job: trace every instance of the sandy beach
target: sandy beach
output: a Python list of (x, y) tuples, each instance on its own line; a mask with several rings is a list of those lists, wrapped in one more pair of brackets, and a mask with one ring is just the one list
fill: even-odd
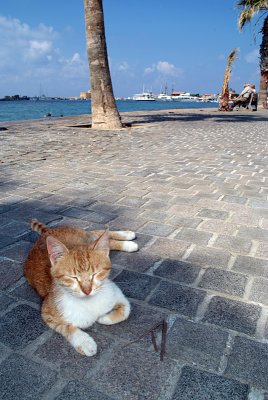
[[(122, 113), (122, 121), (132, 126), (118, 131), (96, 131), (89, 128), (90, 116), (1, 123), (8, 130), (0, 131), (1, 148), (0, 153), (1, 182), (0, 193), (0, 369), (1, 398), (9, 399), (180, 400), (196, 399), (263, 400), (268, 398), (268, 154), (268, 110), (223, 112), (201, 109)], [(98, 345), (98, 354), (92, 358), (79, 356), (63, 338), (46, 327), (40, 317), (40, 299), (23, 278), (23, 262), (37, 235), (30, 231), (29, 221), (32, 217), (50, 225), (72, 224), (88, 230), (97, 228), (130, 229), (136, 232), (140, 251), (131, 254), (115, 252), (111, 254), (113, 265), (112, 279), (120, 286), (132, 303), (132, 311), (128, 321), (112, 326), (95, 325), (88, 330)], [(148, 331), (164, 319), (168, 324), (166, 351), (163, 362), (153, 348)], [(161, 341), (161, 332), (158, 328), (156, 335)], [(143, 338), (126, 346), (143, 334)]]

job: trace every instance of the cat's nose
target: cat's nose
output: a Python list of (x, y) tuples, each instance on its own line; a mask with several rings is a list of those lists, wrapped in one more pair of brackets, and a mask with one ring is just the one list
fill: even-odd
[(92, 287), (90, 286), (81, 286), (81, 289), (84, 294), (89, 295), (91, 293), (92, 289)]

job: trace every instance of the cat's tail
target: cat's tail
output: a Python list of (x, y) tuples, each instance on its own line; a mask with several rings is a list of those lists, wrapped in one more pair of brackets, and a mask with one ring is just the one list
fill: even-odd
[(40, 222), (36, 219), (32, 219), (31, 222), (31, 227), (33, 231), (35, 231), (41, 235), (42, 234), (46, 232), (49, 228), (45, 225)]

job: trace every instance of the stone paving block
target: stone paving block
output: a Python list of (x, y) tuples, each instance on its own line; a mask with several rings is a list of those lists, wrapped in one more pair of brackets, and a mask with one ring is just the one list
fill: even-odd
[(0, 259), (0, 289), (5, 289), (12, 284), (19, 280), (23, 275), (23, 267), (21, 263), (14, 261), (6, 259)]
[(206, 218), (217, 219), (224, 220), (228, 217), (229, 213), (225, 211), (213, 209), (209, 209), (203, 208), (197, 215), (197, 217)]
[(197, 265), (205, 266), (209, 266), (223, 268), (227, 268), (228, 264), (231, 254), (228, 252), (223, 250), (206, 247), (199, 247), (199, 246), (193, 249), (193, 250), (187, 259), (187, 261), (188, 261)]
[(127, 297), (137, 298), (135, 299), (143, 300), (147, 297), (160, 281), (158, 278), (143, 274), (125, 270), (123, 270), (120, 274), (115, 277), (114, 281), (120, 288)]
[(28, 231), (31, 230), (30, 224), (22, 221), (12, 221), (11, 223), (6, 226), (2, 228), (0, 228), (0, 236), (5, 234), (11, 237), (15, 237), (19, 236)]
[(268, 260), (268, 242), (260, 242), (256, 252), (255, 255), (257, 257), (263, 258), (267, 258)]
[(206, 231), (214, 233), (229, 235), (233, 235), (236, 231), (237, 229), (237, 225), (233, 223), (225, 222), (220, 221), (222, 220), (206, 220), (198, 226), (198, 230)]
[(228, 358), (227, 368), (225, 372), (226, 376), (229, 376), (239, 380), (245, 381), (259, 388), (268, 389), (268, 344), (258, 342), (241, 337), (236, 337), (232, 349), (231, 353)]
[(124, 268), (125, 268), (139, 272), (143, 272), (153, 266), (156, 262), (160, 260), (160, 257), (143, 249), (139, 251), (131, 253), (121, 252), (110, 252), (110, 256), (113, 265), (115, 264), (119, 265)]
[(248, 385), (217, 375), (202, 371), (187, 366), (183, 368), (182, 373), (175, 390), (172, 400), (187, 400), (191, 399), (196, 400), (246, 400), (249, 389)]
[(72, 400), (76, 399), (83, 400), (112, 400), (112, 398), (102, 393), (97, 390), (87, 386), (79, 382), (74, 381), (70, 381), (64, 388), (60, 394), (54, 399), (57, 400)]
[(255, 334), (257, 323), (261, 313), (261, 307), (255, 305), (216, 296), (212, 299), (204, 316), (203, 320), (210, 323), (241, 332), (251, 335)]
[(105, 224), (111, 221), (117, 217), (117, 215), (113, 214), (107, 215), (109, 214), (103, 214), (92, 211), (82, 208), (82, 209), (74, 207), (71, 207), (61, 212), (61, 215), (74, 218), (81, 218), (81, 219), (93, 222)]
[(229, 334), (215, 327), (191, 322), (181, 318), (177, 318), (174, 324), (168, 334), (167, 345), (167, 352), (168, 356), (179, 361), (180, 365), (185, 363), (215, 370), (216, 371), (218, 367), (225, 348), (228, 337)]
[(252, 241), (250, 239), (238, 237), (223, 235), (219, 235), (215, 242), (214, 241), (213, 247), (225, 249), (231, 252), (238, 253), (249, 253), (250, 250), (252, 245)]
[(173, 217), (169, 218), (168, 223), (177, 227), (181, 227), (181, 226), (189, 228), (195, 228), (203, 221), (201, 218), (197, 218), (193, 217), (192, 218), (188, 217), (176, 216), (171, 216)]
[(14, 299), (13, 299), (7, 295), (3, 294), (1, 295), (0, 296), (0, 312), (5, 311), (7, 307), (13, 303), (14, 301)]
[(190, 245), (188, 242), (180, 240), (171, 239), (159, 238), (150, 246), (147, 250), (156, 257), (161, 258), (180, 259), (186, 251), (187, 249)]
[(157, 223), (151, 222), (149, 222), (143, 226), (139, 231), (146, 234), (158, 236), (165, 236), (163, 237), (170, 235), (173, 231), (174, 233), (175, 228), (168, 225)]
[(232, 269), (239, 272), (247, 274), (260, 276), (267, 277), (268, 277), (268, 260), (253, 258), (255, 257), (239, 256), (238, 256), (236, 260)]
[(42, 300), (41, 298), (34, 289), (30, 286), (28, 282), (27, 281), (9, 291), (10, 295), (12, 295), (14, 297), (18, 298), (18, 300), (25, 300), (41, 305)]
[(240, 236), (248, 238), (253, 240), (266, 241), (268, 240), (268, 230), (263, 229), (259, 228), (242, 226), (239, 228), (238, 235)]
[(248, 277), (244, 275), (235, 273), (228, 271), (218, 269), (208, 268), (205, 272), (199, 284), (201, 288), (214, 290), (220, 292), (242, 297), (243, 296), (248, 279)]
[(155, 275), (180, 282), (185, 283), (193, 283), (197, 277), (201, 269), (200, 267), (191, 264), (186, 262), (167, 259), (166, 258), (154, 272), (154, 276)]
[(56, 366), (62, 378), (67, 379), (71, 379), (74, 377), (79, 377), (79, 379), (83, 379), (90, 369), (94, 368), (98, 365), (101, 358), (113, 347), (114, 339), (109, 338), (98, 332), (98, 335), (90, 330), (88, 330), (89, 335), (96, 341), (98, 350), (97, 355), (90, 357), (83, 356), (75, 350), (67, 340), (62, 336), (54, 332), (53, 336), (38, 348), (34, 355), (40, 359), (51, 363)]
[(183, 228), (176, 234), (175, 238), (180, 240), (187, 241), (191, 243), (202, 245), (206, 245), (212, 236), (212, 233), (204, 232), (189, 228)]
[(247, 198), (239, 196), (231, 195), (225, 195), (222, 200), (222, 201), (230, 203), (243, 204), (245, 204), (247, 202)]
[[(0, 234), (0, 249), (1, 249), (8, 246), (9, 245), (15, 243), (17, 240), (14, 238), (3, 233), (3, 234)], [(3, 228), (3, 232), (5, 231), (5, 228)]]
[(32, 246), (32, 243), (25, 241), (22, 240), (18, 242), (5, 248), (0, 250), (0, 257), (5, 257), (15, 261), (22, 262), (24, 262)]
[(150, 304), (164, 308), (177, 313), (191, 317), (195, 316), (199, 304), (203, 301), (205, 296), (205, 292), (201, 290), (193, 289), (185, 286), (177, 285), (166, 282), (161, 282), (156, 292), (155, 291), (149, 301), (149, 305)]
[(0, 326), (0, 341), (7, 346), (13, 349), (21, 349), (30, 343), (43, 333), (47, 328), (43, 322), (41, 318), (40, 312), (27, 305), (23, 304), (22, 305), (18, 305), (13, 309), (5, 314), (1, 319)]
[(121, 349), (112, 356), (98, 371), (90, 380), (94, 387), (112, 396), (121, 400), (137, 400), (144, 399), (157, 400), (161, 393), (165, 393), (165, 387), (169, 387), (172, 383), (174, 375), (178, 373), (178, 368), (175, 362), (166, 358), (165, 362), (161, 362), (159, 358), (159, 353), (149, 352), (134, 346)]
[(250, 300), (261, 303), (267, 305), (268, 305), (268, 279), (262, 278), (255, 278), (250, 292), (249, 299)]
[(1, 392), (0, 397), (7, 400), (22, 399), (36, 399), (41, 398), (43, 392), (50, 388), (56, 379), (55, 372), (43, 365), (41, 365), (18, 354), (11, 354), (0, 366), (0, 380)]

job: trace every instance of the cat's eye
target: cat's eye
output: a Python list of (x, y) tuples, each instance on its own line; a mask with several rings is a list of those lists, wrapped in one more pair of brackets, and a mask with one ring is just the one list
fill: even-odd
[(72, 276), (70, 277), (78, 281), (79, 280), (78, 277), (74, 276)]

